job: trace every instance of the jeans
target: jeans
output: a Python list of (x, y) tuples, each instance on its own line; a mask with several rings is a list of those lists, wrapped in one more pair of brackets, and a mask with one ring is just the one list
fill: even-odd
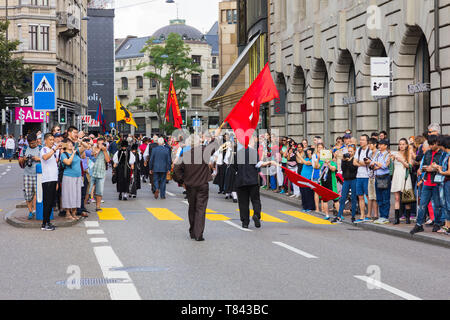
[(353, 218), (354, 218), (356, 214), (357, 202), (356, 184), (356, 179), (352, 179), (354, 180), (345, 180), (342, 187), (342, 191), (340, 201), (339, 211), (338, 216), (339, 218), (343, 218), (343, 212), (345, 207), (345, 203), (347, 199), (349, 191), (351, 190), (351, 213)]
[(418, 226), (422, 226), (427, 206), (431, 200), (434, 213), (434, 224), (441, 224), (441, 213), (442, 213), (439, 196), (439, 186), (429, 186), (423, 185), (420, 200), (420, 204), (418, 210), (417, 220), (416, 222)]
[(153, 177), (155, 188), (155, 189), (160, 191), (160, 194), (162, 198), (165, 198), (166, 188), (166, 179), (167, 173), (165, 172), (155, 172), (153, 173)]
[(13, 154), (14, 150), (15, 149), (6, 149), (6, 159), (12, 159)]
[(390, 182), (387, 189), (379, 189), (376, 181), (376, 193), (377, 201), (376, 199), (379, 209), (379, 214), (380, 218), (384, 218), (387, 219), (389, 218), (390, 206), (390, 197), (391, 193), (390, 192), (391, 186)]
[(0, 147), (0, 157), (3, 158), (5, 157), (5, 147)]
[(446, 211), (446, 220), (449, 221), (450, 221), (450, 181), (447, 181), (443, 183), (443, 191), (444, 201), (442, 207), (444, 211), (445, 213)]

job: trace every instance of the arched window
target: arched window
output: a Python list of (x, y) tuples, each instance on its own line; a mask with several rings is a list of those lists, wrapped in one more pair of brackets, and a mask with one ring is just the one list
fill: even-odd
[(126, 77), (122, 77), (121, 79), (122, 87), (123, 90), (127, 90), (128, 88), (128, 79)]
[[(423, 84), (430, 84), (430, 58), (427, 41), (424, 35), (422, 35), (417, 48), (415, 63), (415, 77), (414, 84), (422, 83)], [(424, 92), (418, 93), (415, 94), (415, 133), (419, 135), (426, 131), (427, 127), (430, 122), (431, 117), (430, 112), (430, 94), (429, 90)]]
[[(355, 97), (356, 99), (356, 77), (355, 68), (353, 62), (352, 62), (351, 66), (350, 64), (348, 83), (348, 97)], [(348, 106), (348, 111), (349, 125), (351, 130), (356, 134), (357, 130), (357, 105), (358, 104), (354, 103)]]

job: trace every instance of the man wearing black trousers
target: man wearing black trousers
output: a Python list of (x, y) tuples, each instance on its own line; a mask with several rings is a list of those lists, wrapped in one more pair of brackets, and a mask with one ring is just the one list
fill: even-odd
[(265, 167), (277, 164), (273, 161), (263, 162), (259, 160), (257, 151), (254, 147), (255, 143), (254, 137), (250, 138), (249, 147), (245, 150), (243, 146), (236, 154), (234, 164), (237, 173), (236, 176), (235, 184), (237, 188), (238, 202), (242, 227), (247, 229), (250, 222), (250, 211), (249, 206), (251, 200), (254, 212), (253, 218), (256, 228), (261, 228), (261, 212), (260, 189), (258, 175), (258, 171), (261, 167)]
[(41, 230), (48, 231), (54, 231), (55, 227), (50, 222), (50, 218), (53, 206), (55, 202), (57, 194), (58, 174), (57, 152), (61, 147), (61, 145), (57, 146), (54, 145), (54, 136), (50, 133), (48, 133), (44, 136), (45, 146), (40, 152), (42, 171), (42, 181), (43, 203), (43, 221)]

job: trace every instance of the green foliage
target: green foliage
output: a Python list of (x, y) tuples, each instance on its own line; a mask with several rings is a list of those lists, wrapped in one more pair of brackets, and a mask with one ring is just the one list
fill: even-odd
[(5, 108), (5, 97), (11, 97), (24, 98), (31, 90), (31, 71), (28, 67), (24, 66), (22, 58), (13, 58), (12, 52), (16, 50), (20, 43), (18, 40), (14, 41), (7, 41), (6, 36), (6, 31), (10, 22), (0, 21), (0, 75), (1, 73), (0, 82), (0, 108)]
[(190, 76), (193, 74), (201, 74), (203, 71), (201, 67), (194, 62), (190, 56), (190, 48), (184, 42), (179, 34), (171, 33), (167, 38), (164, 44), (157, 43), (154, 38), (149, 39), (146, 46), (142, 50), (149, 58), (149, 62), (144, 63), (137, 66), (138, 70), (144, 68), (148, 69), (144, 76), (156, 82), (156, 98), (151, 99), (146, 103), (137, 103), (144, 106), (144, 109), (157, 113), (158, 119), (160, 123), (160, 128), (166, 130), (170, 130), (170, 127), (162, 125), (165, 112), (170, 81), (172, 74), (180, 109), (190, 107), (186, 100), (187, 96), (186, 91), (191, 85)]

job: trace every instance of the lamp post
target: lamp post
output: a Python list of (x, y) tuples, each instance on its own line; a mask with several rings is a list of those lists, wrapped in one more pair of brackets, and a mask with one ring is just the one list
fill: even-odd
[[(79, 35), (80, 39), (79, 38), (80, 52), (80, 66), (79, 77), (80, 81), (79, 94), (80, 114), (85, 114), (82, 109), (82, 87), (83, 83), (82, 78), (82, 70), (83, 72), (82, 62), (82, 21), (88, 21), (89, 19), (89, 17), (82, 17), (80, 21), (80, 31)], [(82, 7), (80, 7), (80, 18), (82, 14)]]
[(166, 3), (171, 4), (175, 4), (177, 9), (177, 19), (179, 19), (179, 4), (173, 0), (166, 0)]

